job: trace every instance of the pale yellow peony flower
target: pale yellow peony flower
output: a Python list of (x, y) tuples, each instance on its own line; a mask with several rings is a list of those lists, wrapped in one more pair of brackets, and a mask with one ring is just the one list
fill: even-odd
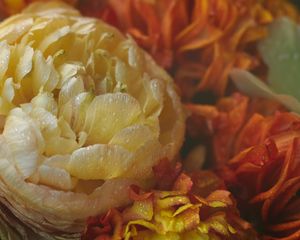
[[(2, 134), (0, 138), (0, 201), (28, 227), (37, 232), (46, 239), (71, 238), (77, 239), (84, 226), (87, 217), (105, 212), (112, 207), (118, 207), (128, 202), (127, 193), (128, 186), (133, 183), (145, 186), (152, 180), (152, 167), (162, 158), (174, 159), (182, 143), (184, 132), (184, 116), (182, 107), (171, 78), (145, 53), (140, 49), (130, 37), (126, 38), (114, 28), (96, 19), (81, 17), (76, 10), (58, 2), (32, 4), (21, 14), (13, 16), (0, 24), (0, 109)], [(1, 211), (5, 219), (9, 217)]]

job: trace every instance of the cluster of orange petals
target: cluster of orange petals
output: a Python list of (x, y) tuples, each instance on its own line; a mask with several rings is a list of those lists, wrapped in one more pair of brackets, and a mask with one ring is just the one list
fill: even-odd
[(221, 98), (214, 106), (189, 104), (188, 107), (193, 113), (189, 120), (190, 135), (196, 140), (200, 134), (206, 133), (211, 139), (214, 158), (214, 164), (220, 177), (224, 180), (226, 185), (236, 198), (238, 202), (238, 206), (245, 217), (264, 233), (264, 239), (298, 240), (300, 236), (300, 164), (300, 116), (286, 111), (276, 103), (260, 99), (251, 99), (235, 92), (232, 96)]
[[(251, 99), (237, 93), (229, 97), (221, 98), (215, 106), (203, 105), (187, 105), (194, 113), (190, 119), (190, 127), (202, 133), (206, 131), (211, 138), (215, 162), (215, 166), (220, 177), (224, 180), (227, 187), (237, 199), (239, 208), (242, 212), (257, 228), (263, 231), (265, 239), (297, 240), (300, 236), (300, 176), (300, 116), (293, 113), (286, 112), (276, 103), (260, 99)], [(197, 138), (197, 132), (193, 137)]]
[(260, 220), (266, 234), (278, 237), (266, 237), (266, 239), (279, 239), (294, 240), (299, 239), (300, 233), (300, 197), (298, 194), (300, 190), (300, 117), (291, 113), (282, 113), (278, 112), (274, 116), (264, 117), (259, 114), (254, 114), (241, 130), (239, 137), (236, 141), (235, 145), (237, 153), (220, 172), (229, 187), (240, 200), (241, 204), (246, 201), (246, 205), (250, 205), (250, 208), (245, 207), (242, 209), (258, 209)]
[(196, 237), (200, 238), (222, 240), (247, 239), (251, 240), (258, 239), (250, 224), (241, 219), (236, 208), (236, 205), (229, 191), (224, 190), (224, 184), (216, 175), (209, 171), (198, 171), (191, 174), (180, 173), (171, 186), (168, 191), (158, 190), (153, 190), (149, 192), (144, 192), (136, 186), (132, 186), (129, 192), (129, 194), (134, 203), (122, 209), (113, 209), (101, 216), (93, 217), (89, 218), (87, 226), (82, 238), (83, 240), (125, 239), (133, 239), (137, 240), (146, 239), (193, 239)]
[[(213, 151), (213, 158), (215, 165), (220, 166), (226, 163), (231, 158), (240, 151), (239, 146), (239, 142), (245, 137), (241, 134), (241, 130), (248, 119), (255, 113), (260, 113), (264, 115), (273, 115), (278, 110), (283, 110), (283, 107), (272, 101), (261, 99), (252, 99), (239, 93), (235, 93), (231, 95), (232, 96), (220, 98), (215, 105), (191, 104), (187, 104), (186, 106), (190, 111), (192, 113), (188, 120), (187, 125), (188, 134), (195, 142), (201, 136), (205, 134), (211, 138), (211, 143)], [(254, 140), (253, 144), (257, 144)], [(251, 135), (253, 133), (248, 133), (251, 136)]]
[(253, 47), (254, 43), (266, 36), (266, 25), (279, 15), (288, 15), (297, 19), (296, 9), (285, 1), (279, 0), (260, 1), (250, 0), (161, 0), (146, 1), (142, 0), (111, 0), (110, 3), (118, 18), (119, 27), (125, 32), (134, 37), (136, 41), (152, 55), (160, 65), (169, 70), (173, 75), (182, 92), (184, 99), (188, 100), (198, 92), (204, 90), (210, 90), (219, 95), (223, 95), (228, 84), (228, 75), (233, 66), (245, 69), (254, 69), (260, 64), (259, 59)]

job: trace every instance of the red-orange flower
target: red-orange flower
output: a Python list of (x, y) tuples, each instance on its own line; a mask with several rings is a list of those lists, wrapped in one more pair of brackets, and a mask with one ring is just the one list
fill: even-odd
[[(186, 106), (192, 113), (188, 120), (187, 128), (189, 136), (191, 136), (194, 140), (205, 135), (209, 136), (205, 141), (211, 141), (213, 156), (216, 165), (220, 166), (228, 161), (232, 157), (239, 152), (236, 146), (241, 139), (244, 139), (240, 132), (245, 123), (249, 117), (256, 113), (261, 113), (264, 115), (272, 115), (276, 110), (283, 109), (279, 104), (268, 100), (258, 99), (251, 99), (239, 93), (235, 93), (228, 97), (220, 98), (215, 105), (187, 104)], [(246, 133), (247, 139), (253, 135), (261, 133), (253, 128), (253, 133)], [(246, 145), (251, 146), (258, 143), (251, 141), (252, 145)]]
[(229, 161), (225, 167), (221, 168), (219, 172), (229, 188), (239, 200), (240, 207), (249, 218), (254, 218), (257, 224), (261, 226), (266, 235), (265, 239), (276, 239), (295, 240), (299, 239), (300, 229), (300, 210), (299, 206), (300, 200), (298, 193), (300, 189), (300, 117), (292, 113), (278, 113), (271, 117), (265, 117), (255, 113), (242, 129), (236, 141), (234, 150), (237, 154)]
[[(154, 56), (158, 63), (169, 70), (174, 76), (182, 91), (184, 97), (189, 98), (196, 92), (209, 89), (219, 95), (224, 93), (227, 86), (229, 72), (234, 67), (249, 69), (255, 68), (259, 62), (255, 49), (254, 43), (266, 36), (266, 24), (272, 22), (275, 16), (288, 15), (297, 19), (297, 11), (284, 0), (268, 1), (240, 0), (167, 0), (156, 1), (134, 0), (109, 0), (110, 4), (117, 14), (121, 29), (133, 36), (138, 43)], [(277, 8), (273, 7), (275, 3)]]

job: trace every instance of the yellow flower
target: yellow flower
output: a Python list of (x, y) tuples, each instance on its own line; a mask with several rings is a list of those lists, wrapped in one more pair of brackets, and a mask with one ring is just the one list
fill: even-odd
[(120, 206), (128, 202), (127, 191), (128, 186), (133, 183), (146, 186), (152, 178), (152, 167), (162, 158), (174, 159), (182, 143), (184, 131), (184, 116), (179, 97), (176, 93), (172, 79), (143, 51), (130, 38), (126, 38), (114, 28), (96, 19), (81, 17), (77, 11), (59, 2), (34, 3), (18, 15), (13, 16), (0, 24), (0, 111), (3, 132), (0, 136), (0, 185), (1, 201), (27, 225), (51, 239), (56, 237), (51, 232), (61, 235), (65, 233), (76, 234), (82, 231), (87, 217), (105, 212), (110, 208)]
[[(153, 190), (150, 192), (143, 192), (138, 188), (133, 186), (130, 191), (130, 195), (134, 203), (120, 211), (113, 209), (107, 212), (105, 215), (89, 218), (87, 225), (82, 237), (82, 240), (110, 239), (115, 240), (180, 240), (236, 240), (240, 239), (247, 240), (256, 240), (257, 237), (250, 224), (241, 219), (236, 208), (235, 202), (231, 195), (228, 191), (219, 189), (213, 184), (207, 183), (203, 183), (203, 177), (210, 182), (215, 180), (220, 181), (212, 172), (203, 172), (199, 171), (193, 173), (191, 177), (183, 173), (178, 176), (171, 191), (163, 191)], [(197, 181), (202, 181), (202, 186), (204, 185), (209, 192), (206, 197), (200, 197), (204, 195), (203, 189), (197, 187)], [(196, 195), (195, 191), (201, 193)]]

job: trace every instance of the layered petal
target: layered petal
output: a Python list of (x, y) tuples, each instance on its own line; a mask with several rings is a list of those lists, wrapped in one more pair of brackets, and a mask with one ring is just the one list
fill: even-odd
[(87, 217), (106, 212), (110, 208), (122, 206), (130, 201), (126, 190), (132, 184), (137, 184), (142, 188), (151, 186), (154, 181), (153, 167), (162, 158), (172, 161), (178, 152), (183, 140), (185, 115), (171, 77), (156, 65), (153, 60), (130, 39), (125, 38), (119, 31), (99, 20), (80, 16), (78, 11), (62, 3), (52, 1), (47, 3), (32, 4), (21, 13), (5, 20), (0, 25), (0, 81), (0, 113), (4, 120), (1, 126), (0, 175), (0, 202), (9, 214), (2, 216), (4, 221), (10, 221), (8, 216), (14, 216), (20, 220), (15, 231), (31, 240), (35, 232), (38, 239), (55, 239), (64, 238), (77, 239), (83, 228)]

